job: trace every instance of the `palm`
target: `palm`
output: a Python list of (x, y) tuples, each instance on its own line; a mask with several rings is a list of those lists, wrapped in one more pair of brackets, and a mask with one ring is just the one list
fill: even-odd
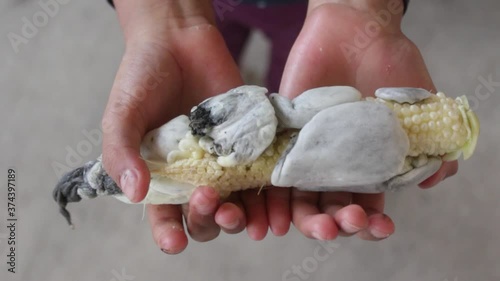
[[(200, 28), (205, 32), (187, 32), (177, 35), (183, 39), (177, 39), (186, 45), (190, 44), (197, 46), (204, 44), (203, 48), (184, 46), (180, 48), (166, 44), (159, 44), (152, 42), (148, 44), (143, 43), (147, 47), (141, 47), (140, 56), (134, 53), (136, 64), (134, 70), (141, 73), (129, 73), (129, 76), (139, 77), (140, 82), (149, 91), (140, 107), (144, 112), (149, 129), (155, 128), (163, 124), (170, 119), (179, 115), (188, 113), (193, 104), (197, 104), (209, 97), (240, 85), (242, 81), (236, 65), (225, 49), (220, 36), (214, 29), (208, 26), (203, 30), (204, 26)], [(161, 42), (167, 42), (170, 40), (157, 38)], [(142, 62), (138, 57), (145, 58)]]
[[(416, 46), (397, 28), (392, 27), (392, 21), (398, 26), (399, 21), (394, 14), (390, 24), (385, 27), (381, 27), (379, 32), (371, 34), (367, 33), (365, 27), (374, 20), (369, 13), (355, 10), (339, 4), (324, 4), (311, 11), (302, 31), (295, 44), (290, 54), (282, 83), (281, 92), (294, 97), (312, 85), (319, 86), (337, 84), (345, 84), (357, 87), (360, 91), (369, 95), (377, 88), (383, 86), (414, 86), (434, 90), (432, 82), (423, 60)], [(368, 40), (354, 40), (359, 33), (363, 33)]]

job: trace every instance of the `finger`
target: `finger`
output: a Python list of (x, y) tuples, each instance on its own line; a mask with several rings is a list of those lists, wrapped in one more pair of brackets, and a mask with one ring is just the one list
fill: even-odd
[(247, 225), (246, 223), (247, 232), (250, 238), (257, 241), (264, 239), (267, 233), (269, 224), (268, 222), (266, 210), (266, 193), (260, 193), (259, 195), (259, 190), (246, 190), (241, 193), (241, 198), (245, 209)]
[(215, 216), (215, 220), (217, 224), (221, 227), (223, 231), (229, 234), (233, 234), (238, 233), (244, 230), (246, 226), (246, 218), (243, 206), (239, 197), (239, 193), (234, 193), (229, 196), (226, 202), (221, 205), (216, 212)]
[(271, 230), (274, 235), (279, 236), (283, 236), (289, 231), (291, 219), (290, 210), (290, 200), (291, 188), (284, 188), (274, 187), (266, 190), (266, 205), (268, 217), (269, 225)]
[(388, 237), (394, 233), (395, 227), (393, 222), (387, 215), (383, 214), (384, 207), (385, 201), (385, 196), (382, 192), (378, 194), (353, 194), (353, 204), (357, 204), (363, 208), (368, 216), (368, 226), (364, 229), (357, 233), (359, 237), (365, 240), (372, 240), (374, 241), (384, 239)]
[(368, 228), (359, 232), (358, 231), (358, 235), (361, 239), (371, 241), (377, 241), (382, 240), (387, 238), (394, 233), (395, 229), (394, 223), (390, 217), (385, 214), (380, 213), (372, 211), (367, 211), (368, 215)]
[(190, 199), (189, 204), (183, 206), (183, 209), (186, 209), (184, 216), (186, 219), (186, 223), (189, 234), (195, 240), (201, 242), (209, 241), (217, 237), (220, 232), (220, 228), (216, 223), (214, 217), (219, 204), (219, 195), (213, 188), (207, 187), (200, 187), (195, 190)]
[[(172, 116), (172, 112), (165, 112), (165, 108), (169, 103), (173, 103), (180, 90), (176, 82), (180, 79), (175, 61), (162, 50), (157, 50), (153, 48), (133, 47), (128, 46), (111, 91), (109, 99), (102, 122), (103, 134), (103, 163), (106, 171), (119, 185), (127, 197), (133, 202), (141, 201), (146, 196), (150, 178), (149, 172), (145, 163), (140, 156), (139, 149), (142, 138), (149, 126), (161, 124)], [(168, 75), (162, 69), (169, 69)]]
[(320, 200), (319, 204), (320, 208), (323, 212), (333, 214), (340, 209), (350, 204), (352, 199), (352, 193), (346, 192), (326, 192), (321, 194)]
[(367, 215), (361, 207), (357, 205), (350, 205), (352, 198), (352, 193), (346, 192), (327, 192), (321, 194), (320, 203), (320, 209), (325, 213), (333, 217), (339, 229), (339, 235), (344, 236), (349, 236), (367, 227)]
[(418, 185), (420, 186), (420, 187), (425, 189), (430, 188), (436, 185), (440, 182), (447, 178), (456, 174), (458, 170), (458, 161), (452, 161), (450, 162), (444, 162), (440, 169), (433, 175)]
[(352, 204), (357, 204), (359, 205), (366, 210), (372, 210), (376, 212), (381, 213), (384, 211), (385, 201), (385, 197), (384, 193), (373, 194), (353, 193), (352, 196)]
[(134, 99), (127, 94), (123, 94), (122, 96), (111, 101), (105, 113), (102, 124), (103, 128), (103, 163), (106, 171), (120, 187), (129, 200), (136, 203), (142, 200), (145, 196), (147, 192), (150, 179), (148, 168), (140, 156), (139, 150), (141, 139), (144, 133), (145, 125), (143, 121), (133, 109)]
[(346, 192), (333, 192), (329, 193), (322, 193), (320, 202), (321, 210), (334, 218), (340, 232), (338, 233), (342, 236), (349, 236), (360, 231), (368, 226), (367, 222), (368, 220), (367, 216), (363, 209), (358, 205), (350, 205), (352, 198), (352, 193)]
[(294, 189), (292, 191), (291, 200), (292, 220), (297, 229), (307, 237), (322, 240), (330, 240), (335, 239), (338, 233), (338, 229), (334, 220), (329, 214), (321, 214), (317, 206), (320, 194), (317, 192), (307, 192)]
[(354, 204), (352, 204), (345, 207), (339, 209), (332, 214), (328, 213), (334, 217), (336, 222), (339, 227), (341, 236), (351, 236), (367, 228), (369, 224), (368, 216), (361, 206)]
[(183, 251), (187, 246), (188, 241), (183, 227), (181, 210), (179, 206), (173, 205), (149, 205), (147, 206), (149, 221), (151, 226), (153, 237), (157, 245), (167, 254), (177, 254)]

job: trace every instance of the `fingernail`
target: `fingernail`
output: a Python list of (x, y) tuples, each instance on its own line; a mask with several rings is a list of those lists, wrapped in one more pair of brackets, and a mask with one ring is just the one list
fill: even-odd
[(392, 220), (387, 214), (383, 213), (382, 216), (383, 220), (387, 222), (392, 222)]
[(200, 195), (196, 198), (196, 202), (195, 208), (198, 213), (202, 215), (209, 215), (211, 212), (212, 214), (212, 208), (210, 205), (210, 201), (209, 199), (205, 197), (205, 193), (202, 194), (204, 195)]
[(381, 232), (377, 230), (373, 229), (371, 229), (370, 232), (375, 238), (380, 239), (384, 239), (390, 236), (391, 234)]
[(122, 190), (127, 197), (128, 199), (132, 201), (135, 197), (136, 192), (137, 188), (136, 189), (137, 179), (137, 172), (134, 170), (127, 170), (121, 175), (120, 182), (120, 186)]
[(227, 229), (236, 229), (240, 223), (239, 220), (235, 220), (234, 222), (230, 223), (229, 222), (226, 226)]
[(213, 188), (212, 188), (207, 187), (202, 190), (204, 195), (209, 198), (212, 199), (216, 198), (218, 194), (217, 193)]
[(168, 250), (164, 249), (162, 249), (160, 250), (166, 254), (170, 254), (169, 255), (171, 254)]
[(206, 188), (203, 188), (200, 193), (196, 194), (196, 198), (194, 198), (194, 207), (199, 214), (204, 216), (208, 216), (209, 215), (214, 211), (213, 208), (212, 204), (210, 204), (210, 198), (211, 196), (206, 194), (210, 193), (210, 189)]
[(311, 235), (314, 239), (320, 240), (324, 240), (324, 238), (317, 232), (312, 232)]
[(346, 221), (342, 221), (341, 224), (341, 229), (348, 233), (354, 233), (359, 231), (363, 228), (354, 225)]

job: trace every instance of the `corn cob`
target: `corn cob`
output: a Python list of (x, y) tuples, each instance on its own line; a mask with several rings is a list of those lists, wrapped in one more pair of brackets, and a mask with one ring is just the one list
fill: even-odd
[(378, 98), (367, 98), (367, 100), (373, 100), (385, 104), (395, 112), (410, 141), (410, 148), (408, 156), (416, 157), (423, 154), (429, 156), (443, 156), (445, 160), (457, 160), (463, 148), (465, 160), (471, 156), (475, 146), (479, 132), (479, 123), (476, 116), (469, 108), (468, 102), (465, 96), (454, 99), (445, 96), (440, 92), (419, 103), (415, 104), (404, 103), (402, 104)]
[[(466, 98), (458, 98), (454, 100), (445, 96), (442, 92), (420, 103), (415, 104), (399, 103), (378, 98), (369, 98), (365, 100), (383, 103), (394, 111), (404, 129), (409, 137), (410, 149), (407, 156), (416, 158), (420, 155), (433, 156), (442, 156), (447, 160), (454, 160), (458, 158), (462, 149), (469, 149), (463, 157), (468, 158), (472, 152), (468, 146), (475, 146), (474, 139), (478, 133), (477, 124), (469, 124), (468, 120), (472, 119), (477, 122), (475, 115), (471, 111), (467, 112)], [(232, 167), (222, 167), (217, 162), (217, 157), (205, 152), (198, 144), (198, 139), (190, 134), (180, 143), (181, 150), (170, 152), (169, 157), (169, 163), (159, 168), (151, 168), (152, 173), (178, 181), (191, 184), (195, 186), (210, 186), (219, 191), (222, 195), (226, 195), (233, 191), (262, 187), (270, 185), (270, 176), (290, 137), (290, 132), (277, 136), (272, 145), (253, 163), (246, 165), (239, 165)], [(473, 114), (472, 118), (468, 118), (466, 114)]]
[[(152, 178), (152, 182), (157, 181), (157, 189), (150, 185), (150, 190), (143, 203), (159, 204), (187, 202), (195, 186), (210, 186), (217, 190), (223, 198), (234, 191), (252, 188), (260, 188), (271, 185), (271, 176), (280, 158), (284, 153), (291, 138), (299, 130), (287, 130), (277, 134), (270, 146), (255, 160), (249, 163), (227, 167), (219, 164), (217, 155), (207, 152), (200, 144), (200, 137), (188, 133), (179, 143), (177, 149), (169, 152), (166, 162), (157, 162), (146, 159)], [(401, 172), (405, 173), (412, 169), (411, 162), (437, 156), (447, 161), (457, 159), (463, 151), (464, 159), (470, 158), (474, 150), (479, 132), (479, 122), (475, 114), (470, 110), (466, 97), (460, 97), (454, 100), (439, 93), (414, 104), (396, 102), (379, 98), (366, 98), (366, 101), (384, 104), (393, 111), (408, 137), (409, 147), (404, 168)], [(125, 202), (130, 203), (122, 194), (120, 189), (105, 172), (100, 159), (90, 162), (64, 176), (54, 190), (53, 196), (60, 206), (61, 212), (71, 225), (69, 214), (65, 208), (67, 203), (79, 201), (83, 198), (92, 198), (102, 195), (111, 195)], [(161, 179), (167, 179), (172, 183), (187, 184), (183, 187), (175, 185), (171, 194), (169, 189), (162, 190)]]

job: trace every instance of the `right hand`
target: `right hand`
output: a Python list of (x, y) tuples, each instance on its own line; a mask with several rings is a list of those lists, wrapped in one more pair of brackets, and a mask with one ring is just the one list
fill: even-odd
[[(126, 50), (114, 82), (102, 122), (103, 132), (103, 160), (106, 171), (119, 185), (127, 197), (133, 202), (140, 202), (147, 194), (150, 178), (149, 171), (139, 152), (140, 143), (145, 133), (165, 123), (173, 117), (189, 112), (190, 107), (215, 94), (222, 93), (243, 83), (236, 65), (225, 46), (223, 39), (213, 24), (211, 9), (211, 1), (186, 0), (181, 3), (175, 1), (145, 0), (143, 1), (114, 1), (124, 33), (126, 44)], [(226, 203), (219, 206), (218, 197), (211, 188), (200, 188), (193, 194), (190, 205), (184, 207), (188, 230), (195, 240), (204, 241), (215, 238), (220, 230), (220, 226), (229, 232), (244, 229), (246, 225), (244, 212), (238, 204)], [(148, 212), (154, 238), (159, 247), (168, 253), (178, 253), (186, 247), (187, 240), (182, 221), (182, 207), (175, 205), (149, 205)], [(241, 225), (231, 225), (235, 220)]]
[[(435, 92), (435, 87), (419, 50), (401, 31), (401, 20), (403, 12), (402, 2), (398, 13), (393, 13), (386, 24), (377, 26), (379, 31), (369, 37), (365, 33), (368, 27), (376, 22), (372, 16), (381, 11), (390, 12), (386, 9), (398, 1), (388, 0), (310, 0), (307, 19), (301, 32), (296, 41), (288, 58), (280, 89), (280, 94), (292, 98), (311, 88), (334, 85), (348, 85), (354, 87), (367, 95), (382, 87), (412, 87), (428, 89)], [(389, 216), (384, 213), (385, 198), (383, 193), (375, 194), (365, 194), (346, 192), (305, 192), (294, 189), (290, 195), (292, 219), (298, 230), (308, 237), (326, 240), (335, 238), (339, 233), (345, 236), (357, 234), (362, 239), (376, 241), (387, 238), (395, 232), (395, 225)], [(456, 173), (458, 167), (456, 161), (444, 163), (437, 173), (420, 185), (423, 187), (431, 187), (445, 178)], [(355, 45), (360, 32), (365, 32), (361, 34), (369, 38), (365, 45)], [(351, 53), (344, 50), (356, 50)]]

